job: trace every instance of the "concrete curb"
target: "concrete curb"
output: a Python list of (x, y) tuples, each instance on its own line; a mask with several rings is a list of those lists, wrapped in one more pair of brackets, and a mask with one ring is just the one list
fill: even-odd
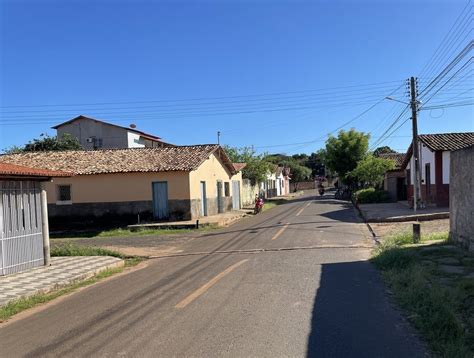
[(351, 200), (351, 202), (353, 206), (359, 214), (362, 219), (366, 225), (368, 229), (371, 234), (373, 239), (377, 246), (381, 244), (379, 238), (371, 226), (369, 222), (366, 218), (359, 206)]
[(367, 222), (378, 223), (404, 222), (413, 221), (426, 221), (449, 218), (449, 212), (441, 212), (443, 213), (420, 214), (414, 215), (398, 216), (383, 218), (371, 218), (366, 220)]

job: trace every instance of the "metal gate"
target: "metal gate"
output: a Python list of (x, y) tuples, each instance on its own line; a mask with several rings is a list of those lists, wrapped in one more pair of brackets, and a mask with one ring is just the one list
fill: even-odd
[(240, 181), (232, 181), (232, 200), (233, 210), (238, 210), (241, 208), (240, 205), (241, 201), (240, 196)]
[(31, 181), (0, 181), (0, 275), (6, 275), (42, 265), (44, 264), (41, 206), (40, 187), (39, 182)]

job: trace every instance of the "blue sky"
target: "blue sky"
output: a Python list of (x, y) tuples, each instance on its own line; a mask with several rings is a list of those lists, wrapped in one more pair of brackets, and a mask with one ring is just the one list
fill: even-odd
[[(433, 1), (102, 1), (3, 1), (1, 5), (0, 110), (0, 149), (23, 144), (43, 133), (56, 134), (50, 127), (80, 114), (87, 115), (122, 125), (136, 124), (137, 128), (160, 136), (170, 142), (181, 144), (217, 142), (216, 131), (222, 131), (221, 142), (234, 146), (254, 145), (259, 152), (309, 153), (323, 146), (327, 135), (391, 93), (399, 100), (406, 101), (404, 80), (410, 76), (426, 75), (419, 79), (421, 89), (437, 71), (435, 63), (423, 73), (423, 69), (467, 3), (463, 0)], [(421, 111), (419, 121), (420, 133), (474, 131), (473, 106)], [(371, 144), (375, 143), (405, 106), (401, 103), (385, 100), (346, 126), (372, 133)], [(450, 98), (473, 98), (469, 65), (456, 83), (431, 101), (433, 105), (453, 102)], [(410, 121), (381, 143), (401, 151), (406, 149), (410, 141)], [(465, 45), (472, 37), (472, 31), (459, 32), (466, 37)], [(447, 57), (437, 65), (449, 62)]]

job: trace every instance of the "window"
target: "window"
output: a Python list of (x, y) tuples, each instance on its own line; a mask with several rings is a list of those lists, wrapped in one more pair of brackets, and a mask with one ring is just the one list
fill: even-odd
[(226, 197), (229, 197), (230, 195), (230, 186), (229, 182), (225, 182), (224, 185), (224, 193)]
[(58, 185), (57, 188), (57, 204), (71, 204), (72, 200), (71, 199), (71, 185)]

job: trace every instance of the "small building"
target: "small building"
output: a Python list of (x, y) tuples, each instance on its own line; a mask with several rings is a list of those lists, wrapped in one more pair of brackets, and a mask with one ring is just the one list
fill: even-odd
[(449, 190), (450, 210), (450, 239), (457, 242), (470, 251), (474, 251), (474, 157), (474, 146), (469, 147), (451, 152), (450, 159), (450, 186)]
[(402, 167), (403, 161), (406, 155), (405, 153), (386, 153), (378, 154), (380, 158), (392, 160), (395, 165), (394, 169), (390, 170), (385, 173), (383, 182), (384, 190), (388, 192), (391, 200), (394, 201), (402, 201), (407, 200), (406, 174)]
[(57, 136), (61, 138), (64, 134), (68, 134), (78, 139), (83, 148), (89, 150), (103, 149), (136, 148), (152, 148), (172, 146), (174, 145), (162, 141), (160, 137), (137, 130), (132, 124), (130, 127), (125, 127), (82, 115), (81, 115), (53, 127), (57, 132)]
[(279, 166), (278, 168), (277, 166), (275, 177), (276, 175), (276, 182), (277, 196), (282, 196), (291, 194), (290, 193), (290, 176), (289, 178), (290, 169), (286, 167), (283, 167)]
[(46, 205), (46, 194), (43, 186), (39, 183), (50, 181), (54, 177), (64, 177), (70, 175), (65, 173), (32, 168), (4, 163), (0, 163), (0, 275), (7, 275), (49, 263), (49, 250), (44, 250), (44, 246), (49, 247), (48, 219)]
[[(424, 134), (418, 136), (418, 147), (420, 160), (421, 180), (421, 195), (422, 201), (426, 204), (434, 204), (439, 207), (449, 207), (450, 162), (450, 155), (452, 151), (463, 149), (474, 145), (474, 132), (460, 133)], [(412, 143), (408, 150), (402, 165), (402, 169), (406, 171), (408, 201), (413, 202), (414, 165), (413, 148)]]
[(167, 220), (188, 220), (241, 208), (240, 192), (242, 177), (219, 144), (169, 147), (84, 151), (33, 152), (0, 156), (0, 162), (5, 162), (40, 167), (52, 170), (59, 170), (73, 173), (74, 177), (58, 179), (46, 185), (48, 196), (48, 208), (51, 218), (73, 218), (87, 217), (104, 219), (122, 217), (130, 222), (137, 219), (138, 214), (142, 219)]

